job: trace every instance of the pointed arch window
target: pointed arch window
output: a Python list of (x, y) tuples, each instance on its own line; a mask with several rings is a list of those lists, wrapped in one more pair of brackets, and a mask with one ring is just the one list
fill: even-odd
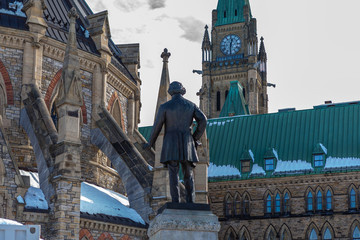
[(247, 216), (250, 214), (250, 200), (248, 195), (245, 195), (243, 205), (243, 213), (246, 217)]
[(216, 110), (219, 111), (221, 110), (221, 95), (220, 91), (217, 91), (216, 98)]
[(286, 230), (284, 230), (281, 235), (280, 238), (280, 240), (290, 240), (291, 239), (290, 236), (289, 232)]
[(326, 194), (326, 210), (332, 210), (332, 194), (330, 190), (328, 190)]
[(280, 213), (281, 211), (281, 199), (279, 194), (280, 193), (276, 194), (275, 201), (275, 213)]
[(309, 240), (318, 240), (317, 234), (315, 230), (316, 229), (312, 229), (311, 234), (310, 232)]
[(353, 240), (360, 240), (360, 231), (358, 227), (356, 226), (353, 232), (352, 237)]
[(350, 204), (348, 205), (350, 205), (350, 209), (355, 209), (356, 207), (356, 193), (354, 189), (352, 188), (350, 192), (350, 197), (349, 195), (350, 200)]
[(267, 214), (271, 214), (272, 212), (272, 200), (270, 195), (269, 193), (266, 199), (266, 212)]
[(330, 231), (329, 228), (326, 228), (325, 232), (324, 233), (324, 240), (332, 240), (333, 239)]
[(235, 203), (234, 201), (235, 207), (235, 216), (240, 216), (241, 214), (241, 200), (239, 195), (236, 195), (235, 198)]
[(322, 202), (322, 194), (320, 190), (317, 192), (316, 199), (316, 209), (319, 211), (323, 209)]
[(233, 214), (233, 200), (231, 196), (229, 196), (226, 198), (225, 207), (225, 216), (228, 217), (232, 216)]
[(273, 230), (271, 230), (267, 238), (267, 240), (275, 240), (275, 234)]
[(290, 198), (288, 193), (286, 192), (284, 196), (283, 206), (284, 210), (284, 214), (286, 214), (290, 213)]
[(313, 211), (313, 194), (311, 192), (310, 190), (307, 196), (307, 210), (309, 211)]

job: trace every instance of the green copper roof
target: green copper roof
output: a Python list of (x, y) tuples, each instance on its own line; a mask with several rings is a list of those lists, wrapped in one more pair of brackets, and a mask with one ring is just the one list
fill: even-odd
[[(298, 174), (313, 174), (338, 171), (360, 171), (360, 102), (318, 106), (313, 109), (258, 115), (250, 115), (208, 119), (207, 131), (210, 147), (210, 156), (209, 181), (221, 181), (229, 179), (242, 179), (264, 177), (274, 177)], [(241, 163), (244, 159), (250, 161), (250, 172), (241, 174)], [(274, 170), (265, 172), (265, 160), (269, 158), (274, 158)], [(314, 165), (314, 156), (321, 154), (324, 158), (323, 165), (319, 167)], [(147, 133), (143, 136), (148, 139), (150, 134), (149, 127), (139, 129), (141, 133)]]
[(249, 113), (247, 106), (246, 106), (244, 97), (243, 93), (243, 89), (241, 85), (238, 81), (233, 81), (231, 82), (230, 83), (230, 89), (226, 99), (219, 116), (222, 117), (234, 116), (241, 115), (248, 115)]
[(249, 6), (249, 10), (250, 18), (252, 18), (250, 4), (249, 5), (249, 0), (220, 0), (218, 1), (217, 10), (217, 20), (215, 26), (225, 25), (230, 24), (242, 22), (245, 22), (244, 13), (244, 7), (245, 5)]

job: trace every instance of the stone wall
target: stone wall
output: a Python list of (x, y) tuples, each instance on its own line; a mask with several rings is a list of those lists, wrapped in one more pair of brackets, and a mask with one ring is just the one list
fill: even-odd
[(127, 117), (128, 99), (120, 92), (114, 88), (111, 84), (107, 83), (106, 94), (105, 108), (106, 107), (108, 107), (108, 104), (111, 98), (115, 91), (116, 91), (118, 96), (120, 100), (122, 111), (122, 116), (124, 120), (125, 133), (126, 132), (127, 134), (128, 121)]
[[(360, 202), (357, 199), (357, 208), (353, 210), (349, 209), (349, 190), (352, 186), (359, 196), (359, 184), (353, 184), (358, 182), (360, 178), (360, 174), (356, 172), (338, 173), (275, 178), (263, 179), (256, 179), (237, 181), (217, 182), (209, 183), (209, 197), (212, 210), (219, 218), (221, 222), (221, 230), (219, 234), (219, 239), (224, 239), (232, 228), (237, 235), (242, 229), (247, 229), (251, 236), (251, 239), (264, 239), (270, 228), (274, 228), (275, 234), (280, 234), (280, 230), (287, 226), (291, 234), (293, 239), (305, 239), (305, 235), (308, 234), (311, 223), (317, 231), (321, 232), (328, 228), (333, 232), (333, 238), (338, 239), (350, 239), (350, 229), (353, 224), (360, 220), (359, 213)], [(250, 215), (246, 216), (241, 213), (236, 216), (233, 211), (231, 216), (225, 216), (225, 202), (228, 196), (233, 199), (239, 194), (242, 209), (244, 203), (243, 198), (246, 193), (250, 198)], [(329, 189), (332, 193), (332, 210), (319, 210), (307, 211), (306, 197), (309, 190), (312, 191), (314, 200), (313, 205), (316, 210), (316, 193), (320, 190), (322, 193), (322, 209), (326, 209), (326, 194)], [(285, 192), (288, 192), (290, 196), (290, 214), (285, 214), (283, 210), (284, 196)], [(269, 194), (272, 198), (272, 213), (265, 213), (265, 199)], [(275, 213), (275, 197), (278, 192), (281, 198), (281, 209), (280, 213)], [(235, 209), (235, 199), (231, 208)]]

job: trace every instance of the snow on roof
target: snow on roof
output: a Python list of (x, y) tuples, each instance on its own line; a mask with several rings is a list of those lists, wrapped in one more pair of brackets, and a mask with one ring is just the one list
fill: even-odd
[(144, 220), (140, 216), (134, 209), (129, 208), (129, 204), (128, 199), (124, 196), (111, 190), (105, 189), (89, 183), (83, 182), (81, 185), (81, 193), (80, 212), (86, 212), (90, 214), (103, 214), (120, 217), (127, 218), (136, 222), (143, 224), (145, 224)]
[(334, 169), (353, 168), (359, 168), (360, 166), (360, 159), (358, 158), (339, 158), (329, 157), (326, 159), (326, 163), (324, 169), (325, 170)]
[(12, 3), (9, 3), (9, 8), (16, 10), (15, 12), (13, 11), (1, 8), (0, 11), (0, 13), (6, 14), (19, 16), (22, 17), (26, 17), (26, 14), (20, 10), (23, 8), (23, 3), (18, 1), (16, 1)]
[(326, 155), (327, 153), (327, 148), (321, 143), (319, 144), (322, 149)]
[(16, 221), (2, 218), (0, 218), (0, 225), (24, 225)]
[(47, 210), (49, 209), (48, 204), (42, 191), (40, 188), (33, 187), (29, 187), (28, 191), (26, 192), (25, 199), (25, 204), (26, 202), (25, 208), (28, 209), (34, 209)]
[(275, 168), (274, 174), (285, 173), (297, 173), (307, 171), (313, 171), (313, 169), (311, 165), (311, 163), (304, 161), (300, 160), (290, 161), (286, 161), (278, 160), (277, 163), (276, 170)]
[(272, 151), (277, 161), (278, 160), (279, 160), (278, 154), (276, 150), (273, 148), (272, 147)]
[(250, 174), (250, 176), (259, 175), (264, 175), (266, 174), (262, 167), (261, 167), (257, 164), (253, 164), (252, 170)]
[(241, 176), (241, 174), (239, 170), (235, 167), (230, 165), (224, 166), (218, 166), (212, 163), (211, 162), (208, 168), (208, 177), (212, 177), (231, 176)]
[(40, 188), (39, 181), (38, 173), (34, 172), (27, 171), (21, 170), (20, 169), (20, 174), (24, 176), (29, 176), (30, 178), (30, 186), (37, 188)]
[(233, 122), (235, 120), (233, 119), (228, 119), (230, 120), (222, 121), (218, 121), (220, 122), (214, 121), (215, 122), (211, 122), (207, 125), (210, 127), (213, 125), (223, 126), (227, 123)]
[(249, 151), (249, 155), (251, 156), (253, 163), (255, 160), (254, 155), (251, 149)]

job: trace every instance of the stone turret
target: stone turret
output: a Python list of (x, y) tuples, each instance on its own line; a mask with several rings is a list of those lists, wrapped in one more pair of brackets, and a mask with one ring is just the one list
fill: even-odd
[(52, 199), (54, 206), (54, 212), (52, 216), (54, 235), (54, 239), (79, 239), (80, 223), (80, 212), (81, 174), (80, 158), (81, 148), (80, 136), (81, 128), (80, 124), (81, 116), (81, 107), (83, 104), (82, 87), (78, 57), (75, 25), (78, 15), (74, 7), (69, 11), (70, 24), (69, 35), (66, 50), (62, 74), (59, 85), (58, 94), (58, 98), (55, 103), (57, 109), (59, 121), (58, 126), (58, 132), (59, 136), (58, 143), (54, 146), (52, 150), (55, 157), (54, 173), (52, 181), (55, 191), (55, 198)]
[(202, 62), (211, 62), (211, 44), (209, 36), (208, 27), (206, 24), (202, 45)]

